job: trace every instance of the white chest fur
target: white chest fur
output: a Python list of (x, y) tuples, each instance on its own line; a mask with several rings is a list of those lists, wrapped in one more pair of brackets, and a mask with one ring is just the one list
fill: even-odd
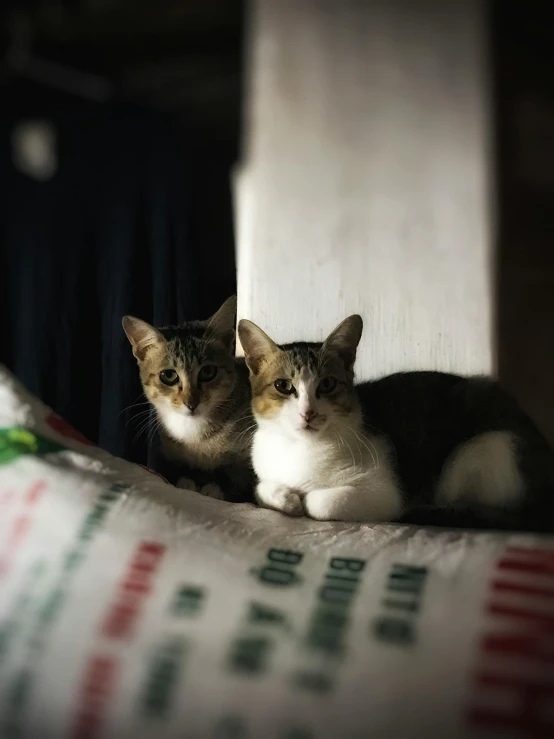
[(170, 410), (159, 410), (160, 419), (167, 433), (176, 441), (187, 443), (193, 442), (201, 438), (205, 429), (206, 422), (202, 419), (189, 415), (180, 414)]
[(260, 428), (255, 433), (252, 452), (252, 458), (255, 471), (259, 478), (281, 484), (299, 491), (306, 493), (315, 488), (338, 486), (371, 467), (370, 445), (365, 446), (356, 438), (339, 442), (335, 436), (323, 437), (307, 434), (293, 438), (278, 430)]

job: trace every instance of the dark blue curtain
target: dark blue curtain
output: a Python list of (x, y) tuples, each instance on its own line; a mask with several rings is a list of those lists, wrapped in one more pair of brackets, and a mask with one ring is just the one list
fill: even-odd
[[(235, 277), (228, 161), (184, 136), (171, 120), (131, 105), (112, 103), (100, 105), (17, 84), (4, 89), (0, 129), (0, 305), (2, 320), (0, 358), (27, 387), (86, 436), (114, 454), (142, 463), (147, 463), (147, 432), (140, 434), (136, 414), (146, 406), (132, 406), (142, 400), (137, 368), (121, 326), (121, 317), (128, 312), (161, 326), (208, 315), (235, 289)], [(13, 161), (13, 132), (22, 121), (46, 120), (56, 133), (57, 172), (48, 180), (40, 181), (19, 171)]]

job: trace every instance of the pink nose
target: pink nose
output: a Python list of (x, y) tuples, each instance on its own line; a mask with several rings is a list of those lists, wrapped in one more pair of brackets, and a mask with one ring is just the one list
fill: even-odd
[(303, 419), (308, 423), (309, 423), (316, 418), (318, 414), (314, 411), (310, 409), (311, 410), (309, 410), (302, 414)]

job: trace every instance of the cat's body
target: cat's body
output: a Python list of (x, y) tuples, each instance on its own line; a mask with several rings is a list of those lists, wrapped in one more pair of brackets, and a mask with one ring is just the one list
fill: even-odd
[[(466, 453), (466, 471), (470, 462), (469, 455), (485, 458), (485, 472), (499, 476), (504, 470), (504, 476), (499, 485), (498, 500), (518, 499), (517, 490), (523, 487), (537, 496), (553, 483), (553, 453), (547, 442), (530, 419), (511, 396), (494, 380), (484, 377), (463, 377), (451, 374), (430, 371), (399, 373), (378, 380), (357, 385), (356, 389), (364, 414), (367, 432), (384, 434), (394, 444), (394, 463), (403, 486), (410, 488), (410, 502), (417, 505), (448, 504), (456, 486), (455, 453)], [(474, 502), (495, 504), (494, 485), (489, 481), (485, 492)], [(469, 480), (462, 491), (468, 501), (473, 496)], [(514, 461), (516, 469), (511, 469), (510, 459)]]
[(161, 455), (174, 468), (179, 470), (182, 479), (178, 486), (201, 488), (213, 497), (220, 497), (219, 487), (234, 501), (250, 500), (253, 483), (253, 475), (250, 459), (251, 434), (253, 423), (250, 406), (250, 392), (247, 369), (243, 360), (234, 357), (234, 328), (235, 300), (230, 298), (212, 318), (205, 321), (191, 321), (177, 327), (154, 328), (143, 321), (130, 317), (124, 318), (124, 326), (136, 356), (145, 395), (154, 408), (158, 419)]
[(532, 422), (495, 381), (479, 378), (465, 378), (434, 372), (417, 372), (394, 375), (354, 387), (352, 367), (361, 331), (360, 317), (350, 317), (322, 344), (299, 343), (279, 347), (250, 322), (240, 322), (239, 331), (251, 372), (254, 414), (258, 424), (252, 448), (254, 470), (259, 478), (257, 497), (260, 504), (293, 515), (305, 514), (319, 520), (368, 521), (415, 520), (449, 524), (457, 522), (450, 513), (460, 514), (459, 521), (526, 528), (532, 512), (552, 510), (554, 473), (553, 452)]

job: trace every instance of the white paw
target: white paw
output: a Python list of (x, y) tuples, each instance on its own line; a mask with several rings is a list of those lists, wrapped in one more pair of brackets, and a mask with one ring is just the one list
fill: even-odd
[(197, 491), (197, 487), (194, 481), (188, 478), (182, 477), (177, 481), (176, 486), (178, 488), (183, 489), (191, 491)]
[(386, 494), (379, 495), (366, 490), (359, 490), (352, 486), (340, 487), (312, 490), (304, 498), (304, 508), (308, 516), (316, 520), (327, 521), (359, 522), (374, 523), (395, 520), (402, 511), (401, 499), (396, 488), (382, 489)]
[(202, 495), (215, 499), (220, 500), (224, 499), (223, 491), (221, 489), (218, 484), (212, 483), (208, 483), (200, 488), (198, 492)]
[(301, 499), (298, 493), (284, 485), (271, 482), (261, 481), (256, 488), (256, 498), (261, 506), (282, 512), (290, 516), (302, 516), (304, 512)]
[(322, 521), (335, 520), (341, 520), (340, 511), (342, 506), (340, 498), (337, 497), (332, 490), (324, 489), (319, 490), (313, 490), (306, 494), (303, 504), (306, 515), (313, 519)]

